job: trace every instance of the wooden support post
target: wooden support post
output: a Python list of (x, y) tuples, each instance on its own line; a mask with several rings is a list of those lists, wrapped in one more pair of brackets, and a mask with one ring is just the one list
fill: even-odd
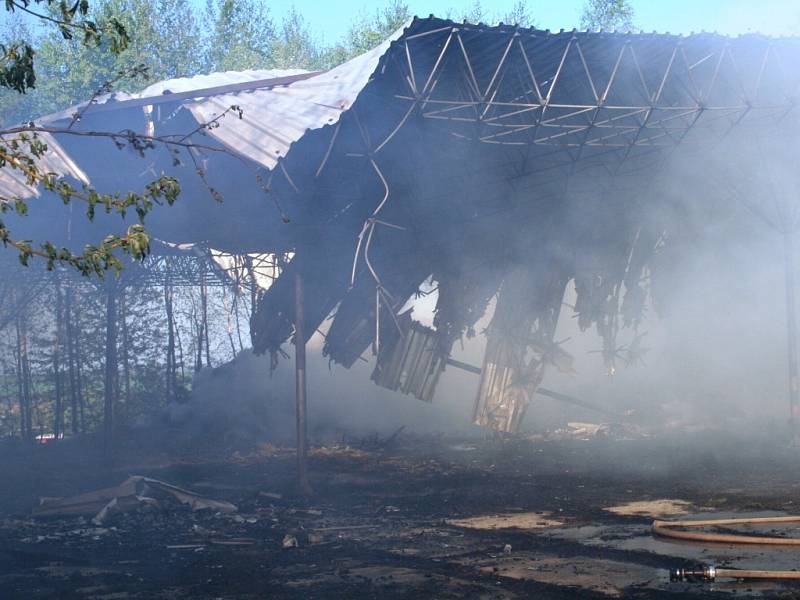
[(105, 459), (111, 463), (113, 459), (114, 409), (115, 402), (117, 374), (117, 282), (110, 278), (106, 285), (106, 333), (104, 379), (104, 435), (103, 442)]
[(792, 231), (786, 231), (783, 235), (786, 303), (787, 325), (787, 340), (789, 387), (790, 425), (794, 444), (798, 442), (798, 419), (800, 419), (800, 379), (798, 375), (798, 359), (797, 328), (795, 307), (794, 274), (794, 264)]
[(304, 284), (301, 274), (295, 273), (295, 359), (296, 381), (296, 432), (298, 488), (300, 493), (307, 496), (311, 494), (311, 488), (308, 480), (307, 465), (307, 414), (306, 383), (306, 341), (304, 327)]

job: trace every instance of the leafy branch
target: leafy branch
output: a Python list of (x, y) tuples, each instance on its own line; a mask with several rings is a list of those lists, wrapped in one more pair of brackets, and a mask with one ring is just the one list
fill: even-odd
[[(118, 250), (136, 260), (142, 260), (150, 251), (150, 239), (143, 226), (144, 217), (158, 204), (173, 204), (180, 192), (180, 186), (175, 178), (164, 176), (146, 185), (142, 193), (102, 194), (89, 185), (84, 185), (79, 189), (55, 173), (42, 171), (36, 160), (42, 157), (47, 148), (38, 135), (20, 134), (17, 138), (0, 144), (0, 168), (9, 168), (22, 173), (28, 186), (39, 186), (58, 195), (66, 206), (77, 199), (86, 205), (87, 220), (93, 221), (99, 209), (108, 214), (115, 213), (124, 218), (130, 210), (138, 215), (139, 223), (130, 226), (123, 236), (109, 235), (98, 245), (87, 245), (82, 254), (74, 254), (67, 248), (58, 248), (48, 240), (35, 247), (30, 240), (21, 240), (14, 238), (8, 226), (0, 219), (0, 241), (6, 247), (11, 246), (18, 251), (21, 264), (27, 266), (31, 257), (45, 258), (47, 270), (52, 270), (57, 262), (71, 265), (84, 275), (96, 274), (102, 277), (107, 270), (112, 269), (118, 274), (124, 264), (114, 252)], [(28, 212), (28, 201), (20, 196), (0, 196), (0, 214), (13, 213), (24, 217)]]

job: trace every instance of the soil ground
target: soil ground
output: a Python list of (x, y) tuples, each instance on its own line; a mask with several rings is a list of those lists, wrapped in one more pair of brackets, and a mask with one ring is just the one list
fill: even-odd
[[(685, 545), (654, 539), (649, 530), (653, 514), (790, 514), (800, 510), (800, 452), (781, 443), (709, 433), (629, 440), (602, 439), (547, 441), (419, 437), (403, 432), (390, 444), (367, 440), (356, 444), (313, 447), (309, 460), (313, 495), (306, 499), (296, 495), (293, 452), (265, 444), (248, 447), (155, 451), (143, 443), (129, 443), (117, 456), (114, 467), (102, 467), (90, 445), (64, 444), (34, 448), (4, 446), (0, 495), (0, 598), (154, 598), (158, 599), (211, 598), (381, 598), (482, 598), (489, 599), (783, 597), (800, 599), (800, 586), (770, 582), (670, 583), (668, 569), (713, 564), (739, 568), (793, 569), (800, 564), (800, 549)], [(132, 474), (145, 475), (237, 504), (238, 512), (226, 516), (179, 507), (119, 514), (99, 526), (79, 517), (35, 519), (30, 516), (40, 497), (66, 496), (118, 484)]]

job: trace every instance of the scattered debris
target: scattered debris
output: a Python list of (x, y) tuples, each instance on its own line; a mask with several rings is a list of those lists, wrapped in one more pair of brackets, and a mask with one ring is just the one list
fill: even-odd
[(117, 487), (106, 488), (66, 498), (42, 498), (39, 506), (32, 511), (33, 517), (94, 516), (92, 522), (96, 525), (101, 525), (113, 514), (135, 511), (150, 508), (162, 508), (166, 502), (175, 501), (188, 506), (194, 511), (207, 510), (224, 513), (230, 513), (237, 510), (236, 506), (228, 502), (211, 499), (161, 481), (142, 476), (131, 476)]
[(308, 532), (308, 543), (311, 545), (315, 545), (322, 544), (324, 541), (323, 535), (319, 533), (313, 532)]
[(281, 494), (272, 492), (267, 492), (259, 491), (259, 496), (276, 500), (280, 500), (284, 497)]

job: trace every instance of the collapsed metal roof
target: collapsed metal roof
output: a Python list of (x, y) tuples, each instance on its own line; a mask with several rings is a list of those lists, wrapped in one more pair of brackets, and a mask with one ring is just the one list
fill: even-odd
[[(386, 372), (401, 377), (427, 364), (413, 383), (395, 381), (396, 388), (425, 390), (419, 394), (430, 399), (442, 361), (418, 360), (406, 365), (410, 354), (435, 351), (446, 358), (454, 341), (471, 330), (493, 296), (501, 289), (482, 373), (475, 421), (501, 430), (514, 430), (547, 365), (566, 364), (552, 340), (567, 281), (575, 280), (579, 321), (612, 341), (620, 326), (637, 322), (646, 294), (642, 280), (669, 225), (650, 218), (648, 210), (663, 200), (654, 184), (674, 149), (709, 148), (736, 132), (772, 131), (791, 138), (798, 125), (800, 40), (747, 36), (634, 34), (544, 31), (507, 26), (471, 25), (433, 18), (415, 19), (379, 47), (326, 73), (264, 72), (213, 75), (156, 84), (135, 97), (106, 98), (86, 110), (71, 132), (61, 131), (72, 114), (44, 118), (62, 161), (49, 167), (76, 178), (78, 171), (102, 192), (136, 187), (163, 172), (179, 177), (184, 192), (176, 206), (150, 215), (147, 226), (157, 237), (175, 242), (199, 242), (230, 253), (295, 253), (279, 278), (264, 294), (252, 324), (254, 349), (276, 353), (292, 334), (294, 272), (307, 280), (306, 316), (308, 336), (336, 310), (324, 350), (334, 360), (349, 367), (371, 343), (379, 355), (383, 345), (399, 363), (380, 362), (376, 379), (388, 386)], [(398, 317), (400, 309), (430, 276), (440, 284), (434, 332), (428, 340)], [(92, 131), (127, 129), (160, 140), (192, 140), (198, 146), (177, 152), (159, 144), (143, 156), (115, 149), (111, 140), (90, 135)], [(233, 104), (242, 108), (242, 116), (220, 116)], [(108, 219), (95, 227), (95, 232), (117, 225)], [(395, 350), (409, 339), (415, 340), (406, 353)]]

